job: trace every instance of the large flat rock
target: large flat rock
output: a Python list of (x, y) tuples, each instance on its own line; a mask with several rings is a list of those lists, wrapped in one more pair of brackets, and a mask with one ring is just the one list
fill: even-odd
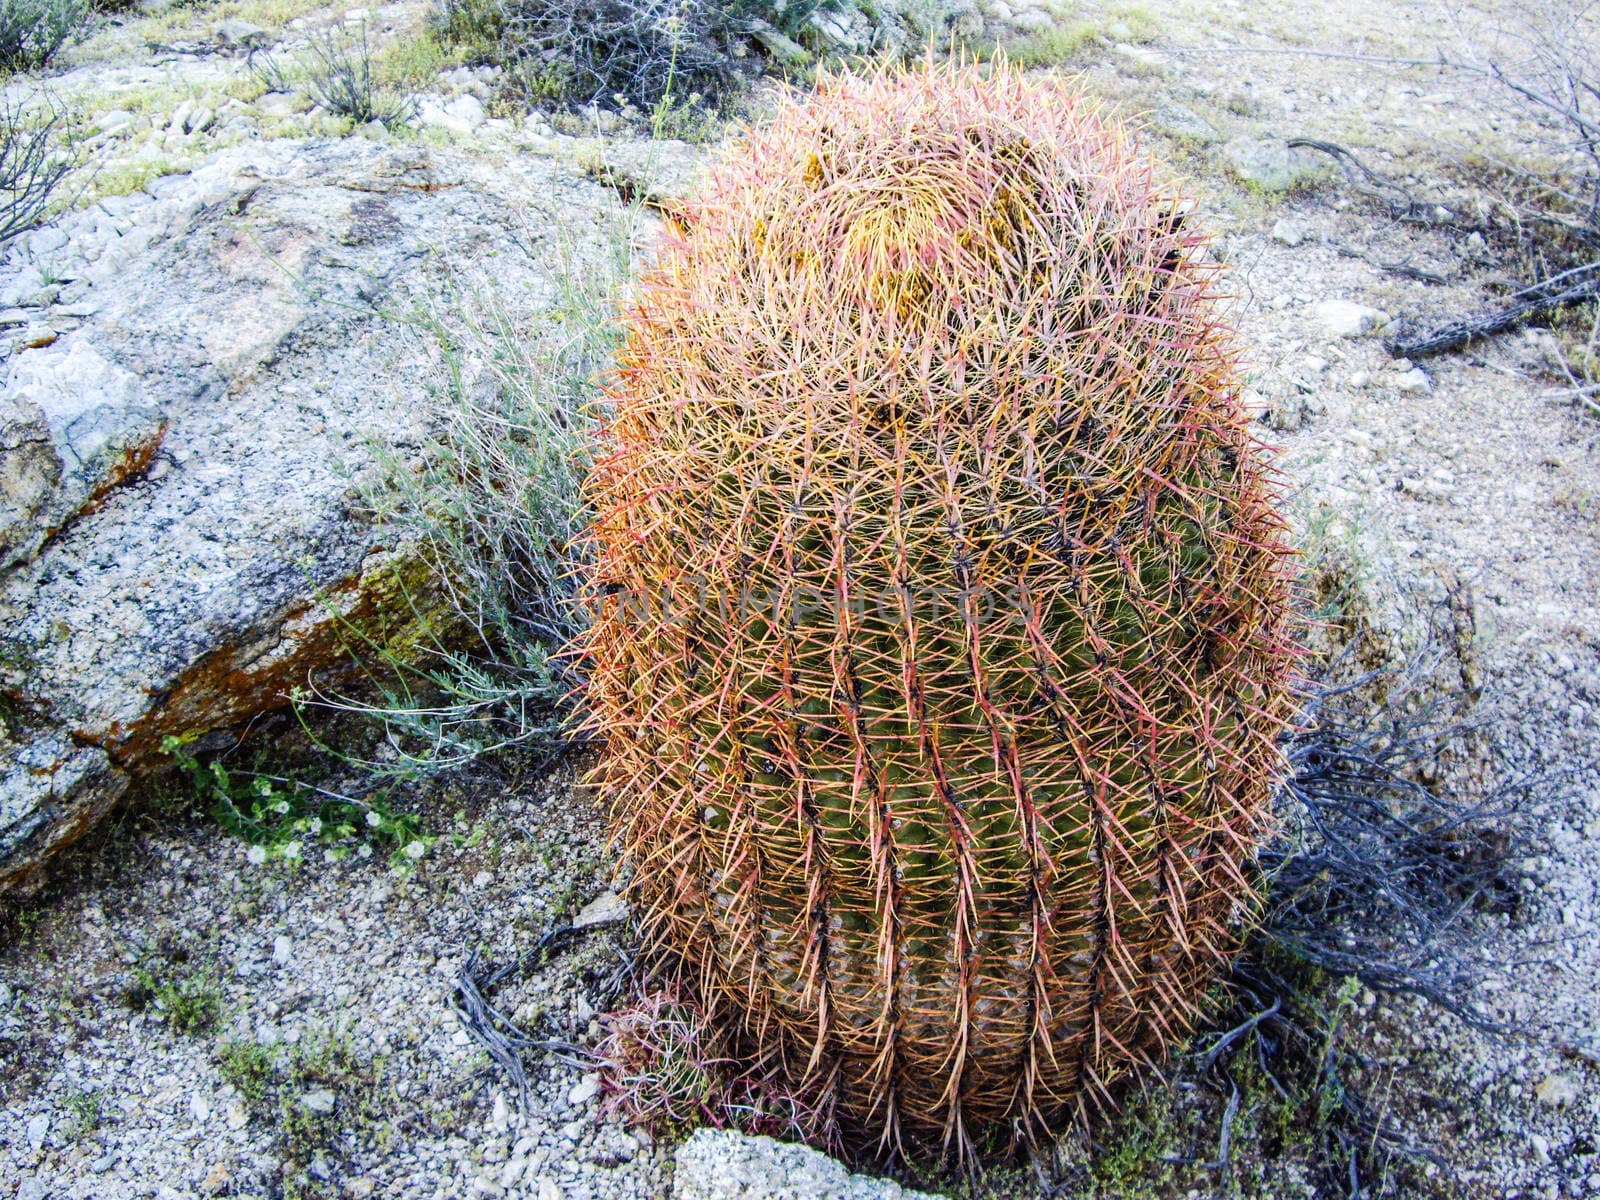
[(12, 327), (0, 396), (0, 892), (38, 878), (43, 861), (90, 826), (138, 776), (160, 763), (163, 736), (225, 728), (284, 702), (287, 691), (341, 653), (341, 620), (376, 629), (410, 609), (387, 601), (425, 585), (405, 547), (360, 516), (360, 481), (380, 452), (420, 445), (429, 383), (441, 377), (433, 346), (406, 317), (462, 279), (491, 287), (511, 315), (529, 323), (558, 297), (558, 274), (601, 252), (616, 227), (617, 197), (554, 157), (490, 165), (450, 151), (354, 138), (263, 143), (228, 150), (192, 174), (164, 179), (148, 193), (105, 201), (13, 247), (0, 269), (0, 298), (29, 307), (26, 328)]

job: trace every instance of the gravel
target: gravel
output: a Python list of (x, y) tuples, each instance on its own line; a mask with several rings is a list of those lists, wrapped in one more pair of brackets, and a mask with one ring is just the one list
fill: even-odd
[[(598, 1076), (548, 1057), (529, 1060), (533, 1096), (527, 1112), (451, 1011), (452, 982), (474, 948), (488, 960), (509, 961), (596, 899), (613, 912), (600, 823), (563, 767), (518, 789), (494, 775), (460, 782), (420, 800), (451, 832), (407, 875), (373, 859), (251, 866), (241, 845), (206, 820), (150, 819), (78, 865), (80, 870), (0, 956), (0, 1178), (38, 1195), (92, 1194), (98, 1200), (168, 1195), (276, 1195), (292, 1179), (335, 1194), (414, 1198), (523, 1195), (570, 1199), (663, 1196), (671, 1158), (647, 1136), (600, 1119)], [(494, 996), (526, 1028), (588, 1048), (597, 1040), (607, 978), (628, 944), (625, 923), (592, 921), (577, 945)], [(232, 1066), (244, 1045), (281, 1061), (319, 1061), (331, 1039), (343, 1047), (333, 1069), (273, 1080), (267, 1102), (249, 1094), (248, 1079)], [(180, 1033), (159, 989), (198, 977), (218, 989), (221, 1013), (214, 1026)]]

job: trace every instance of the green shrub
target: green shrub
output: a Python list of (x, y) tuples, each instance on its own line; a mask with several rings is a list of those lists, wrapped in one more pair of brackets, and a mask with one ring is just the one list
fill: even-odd
[(67, 41), (82, 30), (90, 14), (90, 0), (0, 0), (0, 69), (9, 70), (33, 69), (45, 65)]
[(460, 46), (470, 51), (477, 62), (488, 63), (497, 59), (505, 23), (505, 8), (503, 0), (443, 0), (435, 16), (436, 31), (440, 39), (448, 44)]
[(386, 453), (384, 485), (366, 496), (376, 518), (416, 545), (430, 577), (442, 591), (443, 615), (434, 640), (404, 652), (370, 643), (353, 648), (368, 664), (369, 687), (377, 700), (317, 696), (318, 706), (350, 709), (380, 719), (397, 760), (365, 764), (382, 773), (404, 776), (456, 766), (508, 747), (562, 739), (567, 698), (575, 683), (557, 654), (579, 627), (571, 555), (585, 520), (578, 494), (595, 425), (596, 375), (611, 351), (614, 297), (628, 270), (632, 235), (623, 221), (593, 267), (563, 271), (559, 301), (536, 327), (517, 320), (491, 295), (457, 292), (441, 298), (416, 320), (440, 356), (441, 376), (430, 400), (433, 434), (424, 445), (421, 464)]
[(373, 66), (366, 28), (363, 23), (358, 41), (346, 43), (331, 39), (311, 44), (310, 55), (306, 63), (311, 95), (320, 106), (337, 116), (348, 118), (355, 126), (377, 121), (389, 129), (404, 124), (412, 115), (412, 106), (408, 101), (385, 93), (374, 85)]
[(37, 224), (50, 208), (52, 195), (71, 170), (74, 161), (66, 143), (67, 119), (61, 110), (48, 103), (41, 108), (30, 108), (18, 103), (0, 102), (0, 247)]

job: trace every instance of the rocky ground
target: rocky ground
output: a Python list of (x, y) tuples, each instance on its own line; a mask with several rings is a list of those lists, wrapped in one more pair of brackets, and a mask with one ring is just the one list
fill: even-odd
[[(1440, 69), (1289, 52), (1312, 49), (1422, 60), (1465, 39), (1491, 44), (1512, 8), (1489, 0), (1453, 11), (1359, 0), (1323, 11), (1296, 4), (1211, 1), (1063, 13), (1063, 50), (1091, 87), (1149, 124), (1156, 149), (1187, 172), (1234, 280), (1263, 436), (1279, 445), (1297, 524), (1322, 553), (1330, 546), (1393, 596), (1471, 595), (1473, 634), (1462, 688), (1481, 689), (1496, 772), (1539, 774), (1519, 908), (1485, 933), (1483, 1003), (1517, 1032), (1496, 1038), (1383, 997), (1359, 1007), (1357, 1043), (1389, 1085), (1385, 1103), (1432, 1158), (1395, 1170), (1396, 1187), (1423, 1196), (1578, 1197), (1600, 1193), (1600, 574), (1600, 426), (1551, 377), (1556, 333), (1536, 328), (1421, 363), (1395, 362), (1380, 343), (1389, 319), (1483, 308), (1495, 275), (1514, 271), (1483, 243), (1395, 222), (1344, 185), (1325, 160), (1282, 149), (1297, 134), (1342, 143), (1423, 199), (1456, 204), (1460, 181), (1437, 185), (1460, 150), (1524, 136), (1483, 82)], [(451, 1011), (455, 980), (470, 961), (512, 961), (579, 912), (614, 917), (598, 816), (565, 762), (550, 769), (510, 760), (388, 797), (422, 817), (423, 853), (255, 861), (174, 783), (164, 783), (68, 861), (49, 891), (14, 905), (0, 952), (0, 1197), (244, 1195), (643, 1197), (669, 1194), (674, 1149), (602, 1116), (588, 1059), (630, 945), (625, 923), (600, 920), (491, 998), (558, 1047), (531, 1053), (527, 1104)], [(315, 536), (344, 493), (303, 483), (347, 454), (312, 455), (297, 425), (273, 425), (287, 462), (226, 458), (224, 435), (287, 394), (316, 432), (398, 427), (379, 395), (414, 368), (378, 321), (359, 328), (391, 366), (327, 401), (321, 379), (346, 335), (250, 247), (279, 234), (330, 289), (374, 276), (408, 296), (431, 277), (393, 264), (483, 218), (425, 199), (442, 191), (485, 207), (494, 235), (442, 267), (490, 279), (522, 201), (581, 215), (609, 202), (595, 164), (642, 153), (685, 176), (699, 149), (641, 152), (628, 135), (499, 110), (483, 74), (429, 57), (418, 3), (349, 11), (287, 0), (228, 0), (125, 18), (73, 49), (43, 84), (89, 119), (99, 152), (76, 212), (10, 250), (1, 271), (7, 354), (97, 348), (115, 366), (141, 338), (164, 337), (219, 373), (208, 422), (184, 417), (204, 393), (126, 399), (119, 412), (178, 412), (163, 469), (129, 483), (3, 582), (18, 614), (36, 587), (56, 588), (84, 629), (57, 642), (40, 669), (106, 728), (163, 711), (141, 671), (180, 679), (207, 646), (129, 652), (112, 638), (92, 649), (102, 578), (137, 578), (144, 558), (171, 550), (160, 536), (118, 565), (117, 534), (259, 469), (309, 513), (291, 546), (328, 546), (329, 580), (366, 558), (369, 542)], [(364, 26), (392, 86), (417, 98), (412, 130), (350, 129), (299, 94), (264, 90), (247, 48), (291, 58), (327, 28)], [(171, 628), (196, 620), (245, 645), (278, 644), (286, 591), (242, 615), (207, 600), (202, 577), (237, 549), (179, 544), (191, 589), (171, 589)], [(271, 294), (278, 325), (242, 325), (203, 299), (157, 323), (123, 277), (215, 261), (211, 298)], [(1156, 1194), (1317, 1194), (1299, 1158), (1167, 1171)], [(422, 155), (444, 190), (390, 188), (390, 219), (349, 224), (372, 179)], [(269, 203), (253, 235), (183, 253), (218, 209), (238, 229), (257, 175)], [(538, 311), (557, 255), (548, 249), (518, 269)], [(116, 682), (85, 699), (69, 676), (89, 660)], [(273, 768), (286, 773), (316, 752), (288, 737)], [(41, 501), (77, 509), (99, 484), (90, 481)], [(277, 534), (263, 523), (248, 563), (270, 563)], [(321, 208), (293, 208), (294, 182), (311, 179)], [(1421, 268), (1444, 283), (1422, 283), (1383, 264)], [(1033, 1185), (1006, 1177), (993, 1190), (1028, 1195)], [(134, 773), (108, 736), (111, 768)], [(1117, 1190), (1102, 1174), (1080, 1190)]]

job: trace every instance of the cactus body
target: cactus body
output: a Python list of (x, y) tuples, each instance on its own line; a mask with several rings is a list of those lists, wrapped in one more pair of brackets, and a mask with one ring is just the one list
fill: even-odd
[(605, 743), (595, 778), (610, 799), (648, 941), (675, 957), (756, 1053), (832, 1096), (846, 1127), (891, 1143), (965, 1150), (995, 1122), (1021, 1134), (1098, 1105), (1119, 1070), (1152, 1059), (1190, 1028), (1202, 996), (1234, 952), (1252, 907), (1252, 858), (1268, 822), (1293, 666), (1286, 554), (1271, 481), (1239, 406), (1234, 352), (1177, 203), (1123, 134), (1066, 85), (962, 67), (829, 78), (731, 151), (683, 212), (629, 305), (608, 425), (587, 493), (594, 510), (593, 622), (585, 640), (592, 725)]

